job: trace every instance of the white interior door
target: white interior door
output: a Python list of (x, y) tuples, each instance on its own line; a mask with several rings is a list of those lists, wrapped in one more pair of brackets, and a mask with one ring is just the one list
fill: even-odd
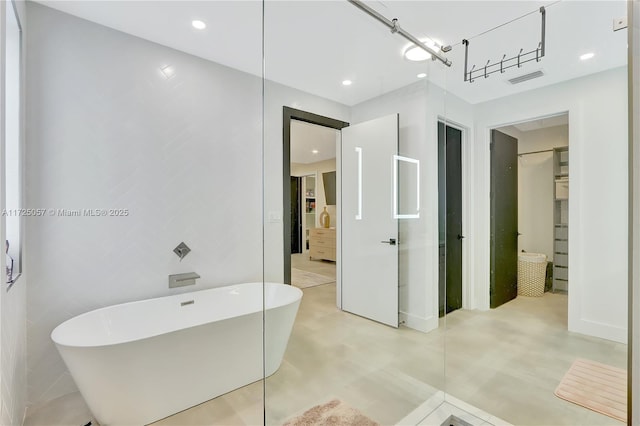
[(398, 113), (342, 129), (342, 309), (347, 311), (394, 327), (398, 327), (398, 224), (394, 208), (395, 186), (394, 166), (398, 150)]

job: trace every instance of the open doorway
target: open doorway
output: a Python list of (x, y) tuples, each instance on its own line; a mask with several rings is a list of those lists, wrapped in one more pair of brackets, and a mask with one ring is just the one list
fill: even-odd
[[(336, 188), (337, 143), (340, 137), (340, 129), (349, 125), (347, 123), (300, 110), (284, 107), (283, 137), (284, 207), (284, 282), (303, 288), (336, 282), (337, 260), (337, 212), (338, 200)], [(329, 227), (325, 228), (322, 220), (327, 214)]]
[(291, 120), (291, 153), (290, 168), (292, 186), (291, 213), (292, 236), (291, 251), (291, 284), (303, 288), (336, 282), (336, 240), (337, 210), (336, 187), (336, 154), (337, 140), (340, 136), (339, 130), (298, 120)]
[[(568, 274), (569, 258), (568, 246), (569, 226), (568, 220), (569, 149), (568, 113), (519, 123), (491, 130), (491, 276), (490, 307), (495, 308), (521, 295), (542, 295), (545, 291), (566, 295), (569, 290)], [(524, 269), (535, 259), (542, 264), (535, 266), (537, 278), (525, 277)], [(561, 308), (566, 310), (566, 296)], [(544, 272), (544, 283), (540, 278)]]
[[(416, 219), (420, 217), (419, 206), (419, 160), (398, 155), (399, 139), (399, 113), (392, 114), (362, 122), (344, 129), (345, 123), (285, 107), (284, 140), (284, 239), (285, 281), (300, 288), (320, 291), (320, 287), (327, 288), (323, 296), (335, 295), (336, 306), (342, 310), (394, 327), (399, 325), (399, 263), (398, 232), (400, 219)], [(321, 146), (326, 147), (326, 157), (321, 159)]]

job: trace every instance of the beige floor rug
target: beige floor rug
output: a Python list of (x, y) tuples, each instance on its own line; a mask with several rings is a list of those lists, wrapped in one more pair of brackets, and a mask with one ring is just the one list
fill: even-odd
[(627, 372), (621, 369), (586, 359), (577, 359), (572, 365), (565, 375), (555, 391), (556, 396), (626, 423), (627, 419)]
[(301, 415), (287, 421), (283, 426), (376, 426), (380, 425), (367, 417), (358, 410), (349, 406), (339, 399), (334, 399), (324, 404), (317, 405), (306, 411)]
[(333, 278), (311, 272), (300, 270), (292, 267), (291, 272), (291, 283), (295, 286), (299, 288), (306, 288), (329, 283), (337, 281)]

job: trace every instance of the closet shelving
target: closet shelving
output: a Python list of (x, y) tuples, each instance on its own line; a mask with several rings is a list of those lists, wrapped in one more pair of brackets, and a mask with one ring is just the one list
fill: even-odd
[(568, 147), (561, 147), (553, 149), (554, 167), (554, 253), (553, 280), (553, 292), (568, 292), (568, 243), (569, 229), (568, 216), (569, 194), (569, 152)]

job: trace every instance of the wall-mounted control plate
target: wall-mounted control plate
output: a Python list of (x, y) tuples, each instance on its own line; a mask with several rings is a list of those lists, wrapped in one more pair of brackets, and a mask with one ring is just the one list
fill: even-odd
[(627, 28), (628, 24), (627, 23), (627, 17), (620, 17), (622, 18), (617, 18), (613, 20), (613, 31), (618, 31)]
[(268, 213), (268, 217), (267, 221), (270, 223), (281, 223), (282, 221), (282, 214), (278, 211), (271, 211)]
[(181, 242), (173, 251), (180, 259), (181, 260), (192, 250), (183, 242)]

